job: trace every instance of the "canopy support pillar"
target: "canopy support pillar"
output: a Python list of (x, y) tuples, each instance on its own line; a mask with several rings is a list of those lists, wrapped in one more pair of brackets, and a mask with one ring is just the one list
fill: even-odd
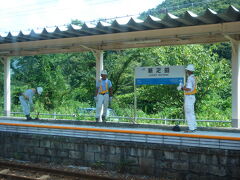
[(11, 80), (10, 76), (11, 78), (10, 69), (10, 59), (9, 57), (5, 57), (3, 58), (4, 68), (4, 115), (8, 117), (10, 116), (11, 108)]
[(236, 128), (240, 128), (240, 41), (238, 40), (233, 40), (232, 38), (231, 42), (232, 46), (232, 127)]
[(101, 73), (101, 72), (103, 69), (103, 51), (96, 51), (95, 50), (94, 55), (96, 59), (96, 81), (100, 79)]

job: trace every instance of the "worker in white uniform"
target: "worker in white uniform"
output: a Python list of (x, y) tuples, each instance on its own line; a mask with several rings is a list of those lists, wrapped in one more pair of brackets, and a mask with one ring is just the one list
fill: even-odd
[(186, 68), (187, 77), (187, 81), (185, 86), (180, 85), (178, 86), (178, 90), (183, 90), (184, 92), (184, 105), (185, 117), (187, 121), (189, 130), (185, 131), (186, 132), (190, 132), (188, 133), (194, 132), (197, 130), (197, 126), (195, 114), (194, 109), (195, 99), (195, 95), (197, 92), (197, 85), (196, 78), (193, 73), (194, 73), (195, 69), (193, 64), (189, 64)]
[(35, 88), (28, 89), (23, 93), (21, 93), (20, 97), (19, 95), (19, 99), (22, 107), (23, 112), (25, 115), (27, 119), (28, 120), (32, 120), (32, 118), (30, 116), (30, 110), (33, 109), (33, 97), (37, 92), (38, 96), (39, 94), (40, 96), (43, 91), (43, 88), (41, 87), (39, 87)]
[(101, 75), (101, 79), (96, 82), (96, 90), (94, 100), (95, 98), (96, 104), (96, 122), (100, 122), (101, 111), (103, 111), (102, 116), (102, 122), (106, 122), (107, 115), (107, 111), (109, 104), (112, 100), (113, 91), (112, 90), (112, 84), (110, 80), (108, 79), (107, 78), (107, 72), (106, 70), (102, 70)]

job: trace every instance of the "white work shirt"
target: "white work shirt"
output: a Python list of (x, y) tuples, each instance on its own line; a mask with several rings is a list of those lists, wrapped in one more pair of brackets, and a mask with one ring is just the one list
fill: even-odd
[(188, 78), (186, 84), (186, 88), (192, 89), (189, 91), (184, 91), (186, 92), (190, 92), (194, 90), (196, 81), (195, 78), (194, 74), (191, 74)]
[[(108, 90), (106, 88), (106, 83), (108, 83), (108, 89), (112, 87), (112, 84), (110, 80), (106, 79), (107, 80), (101, 80), (96, 82), (96, 87), (99, 88), (101, 84), (102, 86), (102, 91)], [(99, 92), (100, 88), (99, 90), (98, 88), (98, 94)]]
[(32, 89), (27, 89), (29, 90), (26, 90), (23, 94), (28, 97), (28, 100), (30, 104), (33, 104), (33, 97), (35, 93)]

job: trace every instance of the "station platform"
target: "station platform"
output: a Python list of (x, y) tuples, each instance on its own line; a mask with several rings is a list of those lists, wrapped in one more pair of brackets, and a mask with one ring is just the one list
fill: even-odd
[(184, 131), (188, 127), (184, 126), (181, 126), (182, 131), (176, 132), (171, 130), (173, 126), (140, 124), (118, 123), (106, 122), (108, 123), (100, 123), (85, 121), (61, 120), (37, 120), (27, 121), (21, 118), (0, 117), (0, 132), (28, 133), (33, 134), (43, 134), (57, 136), (63, 136), (84, 138), (99, 139), (117, 141), (137, 142), (150, 143), (164, 144), (185, 146), (200, 147), (204, 147), (222, 149), (240, 150), (240, 129), (234, 128), (209, 128), (199, 127), (197, 131), (193, 133), (185, 133)]

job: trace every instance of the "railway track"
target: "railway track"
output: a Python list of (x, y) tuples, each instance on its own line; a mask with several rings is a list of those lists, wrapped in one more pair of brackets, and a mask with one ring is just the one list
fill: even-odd
[(97, 175), (83, 173), (79, 172), (75, 172), (59, 169), (48, 168), (30, 165), (14, 163), (10, 162), (0, 162), (0, 180), (116, 180), (116, 178), (109, 177)]

